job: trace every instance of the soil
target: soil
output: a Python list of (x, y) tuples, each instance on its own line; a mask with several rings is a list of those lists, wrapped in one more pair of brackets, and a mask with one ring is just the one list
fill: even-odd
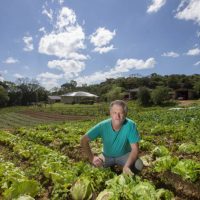
[(179, 100), (178, 102), (179, 106), (186, 106), (186, 107), (191, 105), (197, 101), (193, 100)]
[(198, 180), (196, 183), (192, 183), (188, 181), (184, 181), (179, 175), (175, 174), (170, 171), (167, 171), (163, 173), (157, 173), (149, 172), (147, 168), (144, 168), (141, 175), (142, 175), (142, 177), (152, 181), (156, 186), (158, 188), (163, 188), (168, 189), (173, 192), (175, 196), (175, 200), (200, 200), (200, 183)]
[(87, 120), (92, 119), (95, 117), (87, 116), (71, 115), (66, 115), (54, 113), (50, 113), (37, 111), (26, 110), (24, 111), (19, 112), (24, 115), (27, 115), (31, 117), (44, 120), (49, 121), (65, 121), (70, 120), (68, 121), (81, 120)]

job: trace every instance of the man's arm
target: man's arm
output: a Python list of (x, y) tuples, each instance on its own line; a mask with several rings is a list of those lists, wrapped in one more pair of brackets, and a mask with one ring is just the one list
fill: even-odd
[(129, 174), (131, 174), (130, 166), (135, 162), (138, 156), (139, 151), (139, 147), (138, 143), (133, 143), (135, 144), (131, 144), (131, 151), (127, 160), (123, 168), (123, 172)]
[(85, 136), (82, 136), (81, 141), (81, 147), (82, 147), (84, 152), (88, 158), (91, 163), (95, 166), (97, 167), (102, 166), (103, 162), (102, 164), (102, 158), (101, 160), (98, 156), (94, 156), (94, 155), (92, 151), (89, 144), (90, 140), (88, 136), (87, 135), (83, 135)]

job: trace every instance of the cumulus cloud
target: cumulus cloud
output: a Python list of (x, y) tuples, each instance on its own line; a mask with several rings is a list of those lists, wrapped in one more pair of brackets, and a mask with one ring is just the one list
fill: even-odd
[(3, 76), (3, 74), (7, 74), (9, 72), (6, 70), (2, 70), (4, 71), (0, 71), (0, 81), (3, 82), (5, 80)]
[(50, 20), (51, 22), (53, 19), (53, 11), (51, 8), (49, 11), (44, 7), (43, 6), (42, 14), (46, 15)]
[(200, 49), (199, 48), (196, 48), (188, 50), (188, 53), (187, 51), (186, 55), (193, 56), (200, 55)]
[(49, 61), (48, 63), (48, 67), (50, 68), (54, 68), (59, 70), (63, 72), (64, 72), (66, 78), (67, 77), (71, 77), (71, 78), (75, 76), (79, 76), (78, 75), (85, 67), (85, 63), (81, 61), (75, 60), (52, 60), (54, 61)]
[(36, 80), (38, 80), (41, 84), (44, 87), (49, 90), (53, 88), (54, 87), (59, 87), (59, 85), (58, 81), (62, 79), (63, 77), (63, 75), (61, 74), (59, 75), (47, 72), (43, 73), (42, 73), (37, 76)]
[(196, 66), (200, 65), (200, 61), (199, 61), (195, 63), (194, 66)]
[(85, 35), (81, 26), (78, 25), (76, 21), (76, 16), (73, 10), (70, 9), (66, 7), (63, 7), (59, 13), (56, 24), (53, 31), (49, 34), (45, 34), (40, 40), (39, 45), (39, 52), (42, 53), (49, 55), (53, 55), (59, 57), (59, 58), (72, 59), (87, 59), (87, 56), (83, 56), (85, 55), (79, 53), (80, 50), (85, 48), (84, 42), (85, 38)]
[(72, 54), (79, 50), (84, 48), (84, 44), (83, 42), (85, 38), (85, 36), (80, 26), (76, 26), (78, 27), (70, 27), (72, 28), (68, 31), (59, 33), (58, 34), (52, 33), (41, 38), (39, 45), (39, 52), (42, 53), (49, 55), (54, 55), (60, 58), (71, 58), (71, 54)]
[(173, 57), (174, 58), (179, 57), (179, 54), (175, 52), (171, 51), (169, 52), (164, 52), (162, 55), (162, 56), (167, 57)]
[(91, 36), (90, 34), (90, 41), (95, 47), (94, 51), (99, 52), (100, 54), (109, 52), (110, 51), (114, 49), (113, 45), (107, 46), (105, 45), (109, 45), (110, 41), (113, 39), (116, 34), (115, 29), (113, 32), (103, 27), (98, 28)]
[(3, 60), (3, 63), (10, 64), (14, 64), (20, 61), (18, 61), (18, 60), (12, 57), (8, 57), (4, 62)]
[(104, 81), (108, 78), (116, 78), (120, 76), (122, 76), (122, 74), (130, 71), (131, 70), (139, 70), (153, 68), (155, 67), (156, 62), (154, 58), (150, 58), (145, 61), (144, 60), (132, 59), (118, 59), (115, 66), (108, 71), (102, 72), (104, 71), (99, 71), (87, 76), (79, 77), (76, 79), (75, 79), (79, 85), (87, 83), (88, 84), (98, 83), (99, 82)]
[(5, 74), (9, 73), (8, 72), (7, 70), (2, 70), (4, 71), (0, 71), (0, 75)]
[(148, 7), (147, 12), (148, 13), (153, 13), (158, 12), (161, 8), (162, 7), (165, 5), (166, 1), (167, 0), (152, 0), (152, 4)]
[[(45, 33), (43, 37), (40, 39), (38, 51), (41, 53), (48, 55), (53, 55), (59, 58), (48, 62), (48, 67), (52, 69), (55, 68), (63, 72), (64, 72), (63, 77), (70, 77), (77, 76), (81, 71), (85, 69), (85, 65), (84, 61), (90, 57), (88, 55), (84, 55), (81, 50), (85, 49), (85, 34), (81, 26), (77, 23), (76, 19), (76, 15), (73, 10), (66, 7), (62, 7), (57, 16), (55, 24), (52, 31), (48, 34)], [(44, 32), (44, 28), (40, 30)]]
[(90, 40), (93, 45), (94, 43), (94, 46), (98, 46), (99, 47), (104, 46), (110, 43), (111, 39), (112, 40), (116, 33), (114, 32), (116, 31), (111, 32), (110, 30), (103, 28), (105, 27), (101, 27), (99, 28), (90, 36)]
[(199, 0), (195, 0), (185, 1), (186, 0), (182, 1), (178, 7), (177, 12), (175, 16), (177, 19), (188, 20), (192, 20), (199, 25), (200, 25), (200, 2)]
[(13, 76), (18, 79), (19, 78), (24, 78), (24, 76), (18, 73), (15, 73)]
[(25, 47), (22, 49), (25, 51), (32, 51), (34, 49), (33, 42), (33, 38), (30, 36), (27, 36), (23, 37), (23, 40), (25, 44)]
[(99, 52), (101, 54), (106, 53), (114, 49), (114, 46), (112, 45), (105, 47), (94, 47), (96, 48), (92, 51)]
[(58, 0), (58, 1), (61, 6), (64, 2), (64, 0)]
[(41, 29), (40, 27), (38, 31), (43, 33), (46, 34), (46, 32), (45, 27), (41, 27)]
[(52, 2), (53, 2), (57, 1), (61, 6), (64, 2), (64, 0), (52, 0)]
[[(114, 47), (113, 45), (109, 45), (110, 41), (113, 39), (116, 34), (115, 29), (113, 32), (103, 27), (98, 28), (91, 36), (90, 34), (90, 41), (95, 47), (93, 51), (97, 52), (101, 54), (106, 53), (114, 49)], [(110, 46), (107, 46), (108, 45)]]
[(0, 81), (3, 82), (4, 81), (4, 77), (0, 74)]
[(156, 62), (154, 58), (150, 58), (145, 61), (143, 60), (133, 59), (125, 59), (121, 60), (121, 59), (118, 60), (114, 69), (117, 72), (127, 72), (133, 69), (137, 70), (153, 68), (155, 66)]
[(56, 28), (60, 31), (64, 31), (68, 29), (70, 26), (74, 26), (76, 23), (76, 15), (74, 11), (73, 10), (66, 7), (63, 7), (60, 11), (58, 16), (57, 19), (56, 25), (55, 28)]

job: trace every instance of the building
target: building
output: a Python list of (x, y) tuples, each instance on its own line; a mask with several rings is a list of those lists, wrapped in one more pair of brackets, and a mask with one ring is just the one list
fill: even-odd
[(98, 96), (87, 92), (81, 91), (77, 91), (79, 92), (72, 92), (62, 95), (61, 96), (61, 101), (62, 103), (71, 104), (79, 103), (82, 104), (80, 103), (87, 104), (92, 104), (97, 101)]
[(51, 103), (61, 102), (61, 97), (59, 96), (48, 96), (48, 103), (53, 104)]

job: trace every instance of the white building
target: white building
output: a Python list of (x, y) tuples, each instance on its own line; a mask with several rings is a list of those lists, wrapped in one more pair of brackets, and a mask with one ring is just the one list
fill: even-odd
[(61, 96), (61, 102), (71, 104), (77, 103), (81, 103), (92, 104), (97, 100), (98, 96), (87, 92), (79, 91), (77, 92), (72, 92), (62, 95)]

